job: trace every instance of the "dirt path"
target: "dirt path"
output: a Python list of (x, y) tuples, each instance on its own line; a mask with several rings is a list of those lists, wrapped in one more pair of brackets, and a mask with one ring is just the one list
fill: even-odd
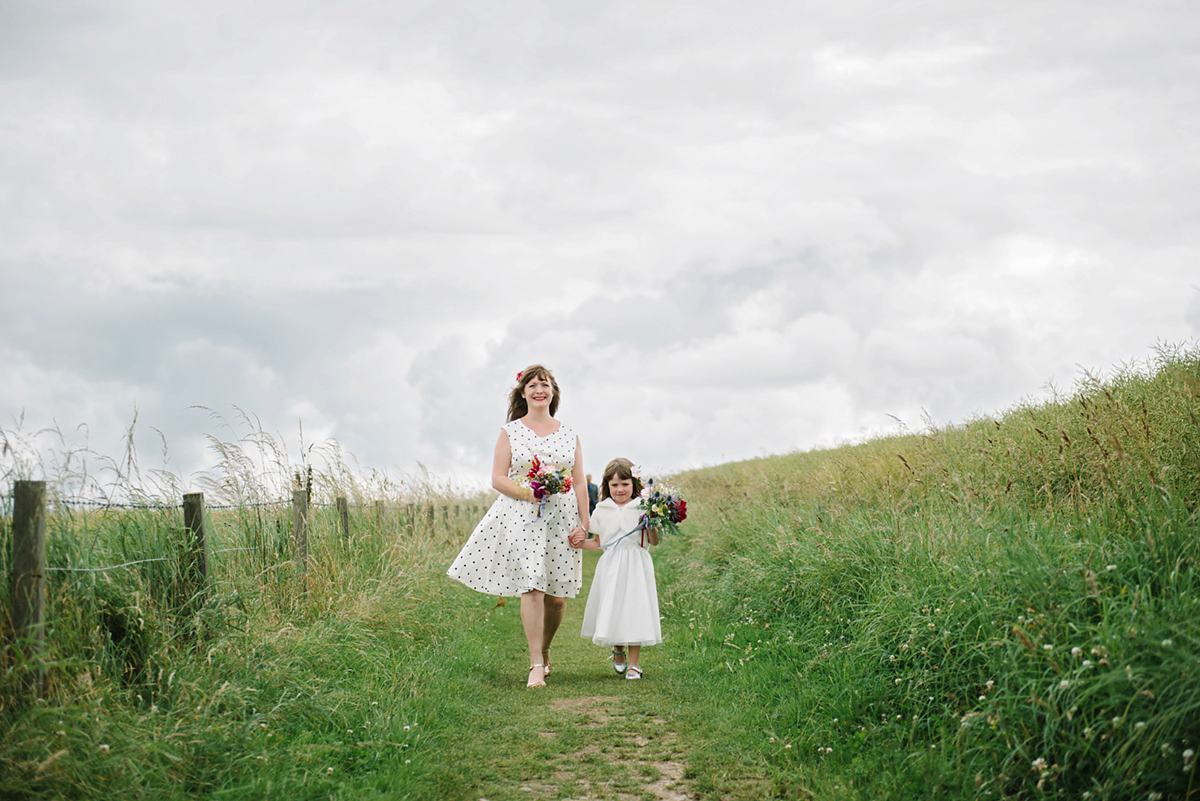
[[(608, 650), (578, 636), (595, 556), (585, 559), (585, 592), (568, 603), (564, 621), (552, 647), (552, 673), (545, 688), (532, 690), (516, 687), (496, 694), (499, 708), (481, 714), (507, 720), (502, 746), (494, 749), (488, 778), (479, 782), (479, 801), (566, 799), (573, 801), (687, 801), (696, 797), (685, 775), (685, 745), (668, 700), (657, 687), (656, 674), (667, 669), (667, 646), (645, 647), (641, 660), (647, 676), (639, 681), (629, 681), (613, 672)], [(492, 636), (522, 639), (516, 603), (494, 610)]]

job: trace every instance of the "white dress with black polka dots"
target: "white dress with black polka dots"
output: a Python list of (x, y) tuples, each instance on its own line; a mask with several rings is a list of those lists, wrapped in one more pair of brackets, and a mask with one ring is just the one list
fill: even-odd
[[(487, 594), (516, 597), (530, 590), (539, 590), (556, 597), (575, 598), (582, 585), (582, 552), (569, 546), (568, 535), (580, 522), (575, 491), (549, 496), (539, 519), (536, 504), (500, 495), (476, 527), (446, 574), (471, 588)], [(534, 456), (570, 470), (574, 467), (577, 437), (569, 427), (561, 423), (555, 433), (540, 438), (519, 419), (505, 425), (512, 454), (508, 476), (519, 484), (526, 484)]]

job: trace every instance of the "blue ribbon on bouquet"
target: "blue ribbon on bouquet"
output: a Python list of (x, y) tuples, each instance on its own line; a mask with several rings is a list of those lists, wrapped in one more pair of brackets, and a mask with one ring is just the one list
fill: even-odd
[(644, 517), (635, 528), (629, 532), (621, 536), (605, 547), (602, 547), (602, 550), (607, 550), (612, 548), (622, 540), (638, 532), (646, 529), (646, 521)]

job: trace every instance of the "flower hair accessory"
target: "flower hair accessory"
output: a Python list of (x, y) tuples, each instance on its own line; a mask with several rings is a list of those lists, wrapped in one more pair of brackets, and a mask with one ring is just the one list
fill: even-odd
[(523, 369), (522, 371), (518, 371), (516, 375), (516, 381), (519, 383), (523, 375)]

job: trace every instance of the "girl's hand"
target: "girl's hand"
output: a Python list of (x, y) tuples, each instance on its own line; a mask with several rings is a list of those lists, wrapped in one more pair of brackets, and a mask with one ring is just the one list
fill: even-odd
[(586, 539), (587, 534), (586, 530), (579, 526), (575, 526), (571, 531), (569, 537), (569, 544), (574, 548), (580, 548)]

